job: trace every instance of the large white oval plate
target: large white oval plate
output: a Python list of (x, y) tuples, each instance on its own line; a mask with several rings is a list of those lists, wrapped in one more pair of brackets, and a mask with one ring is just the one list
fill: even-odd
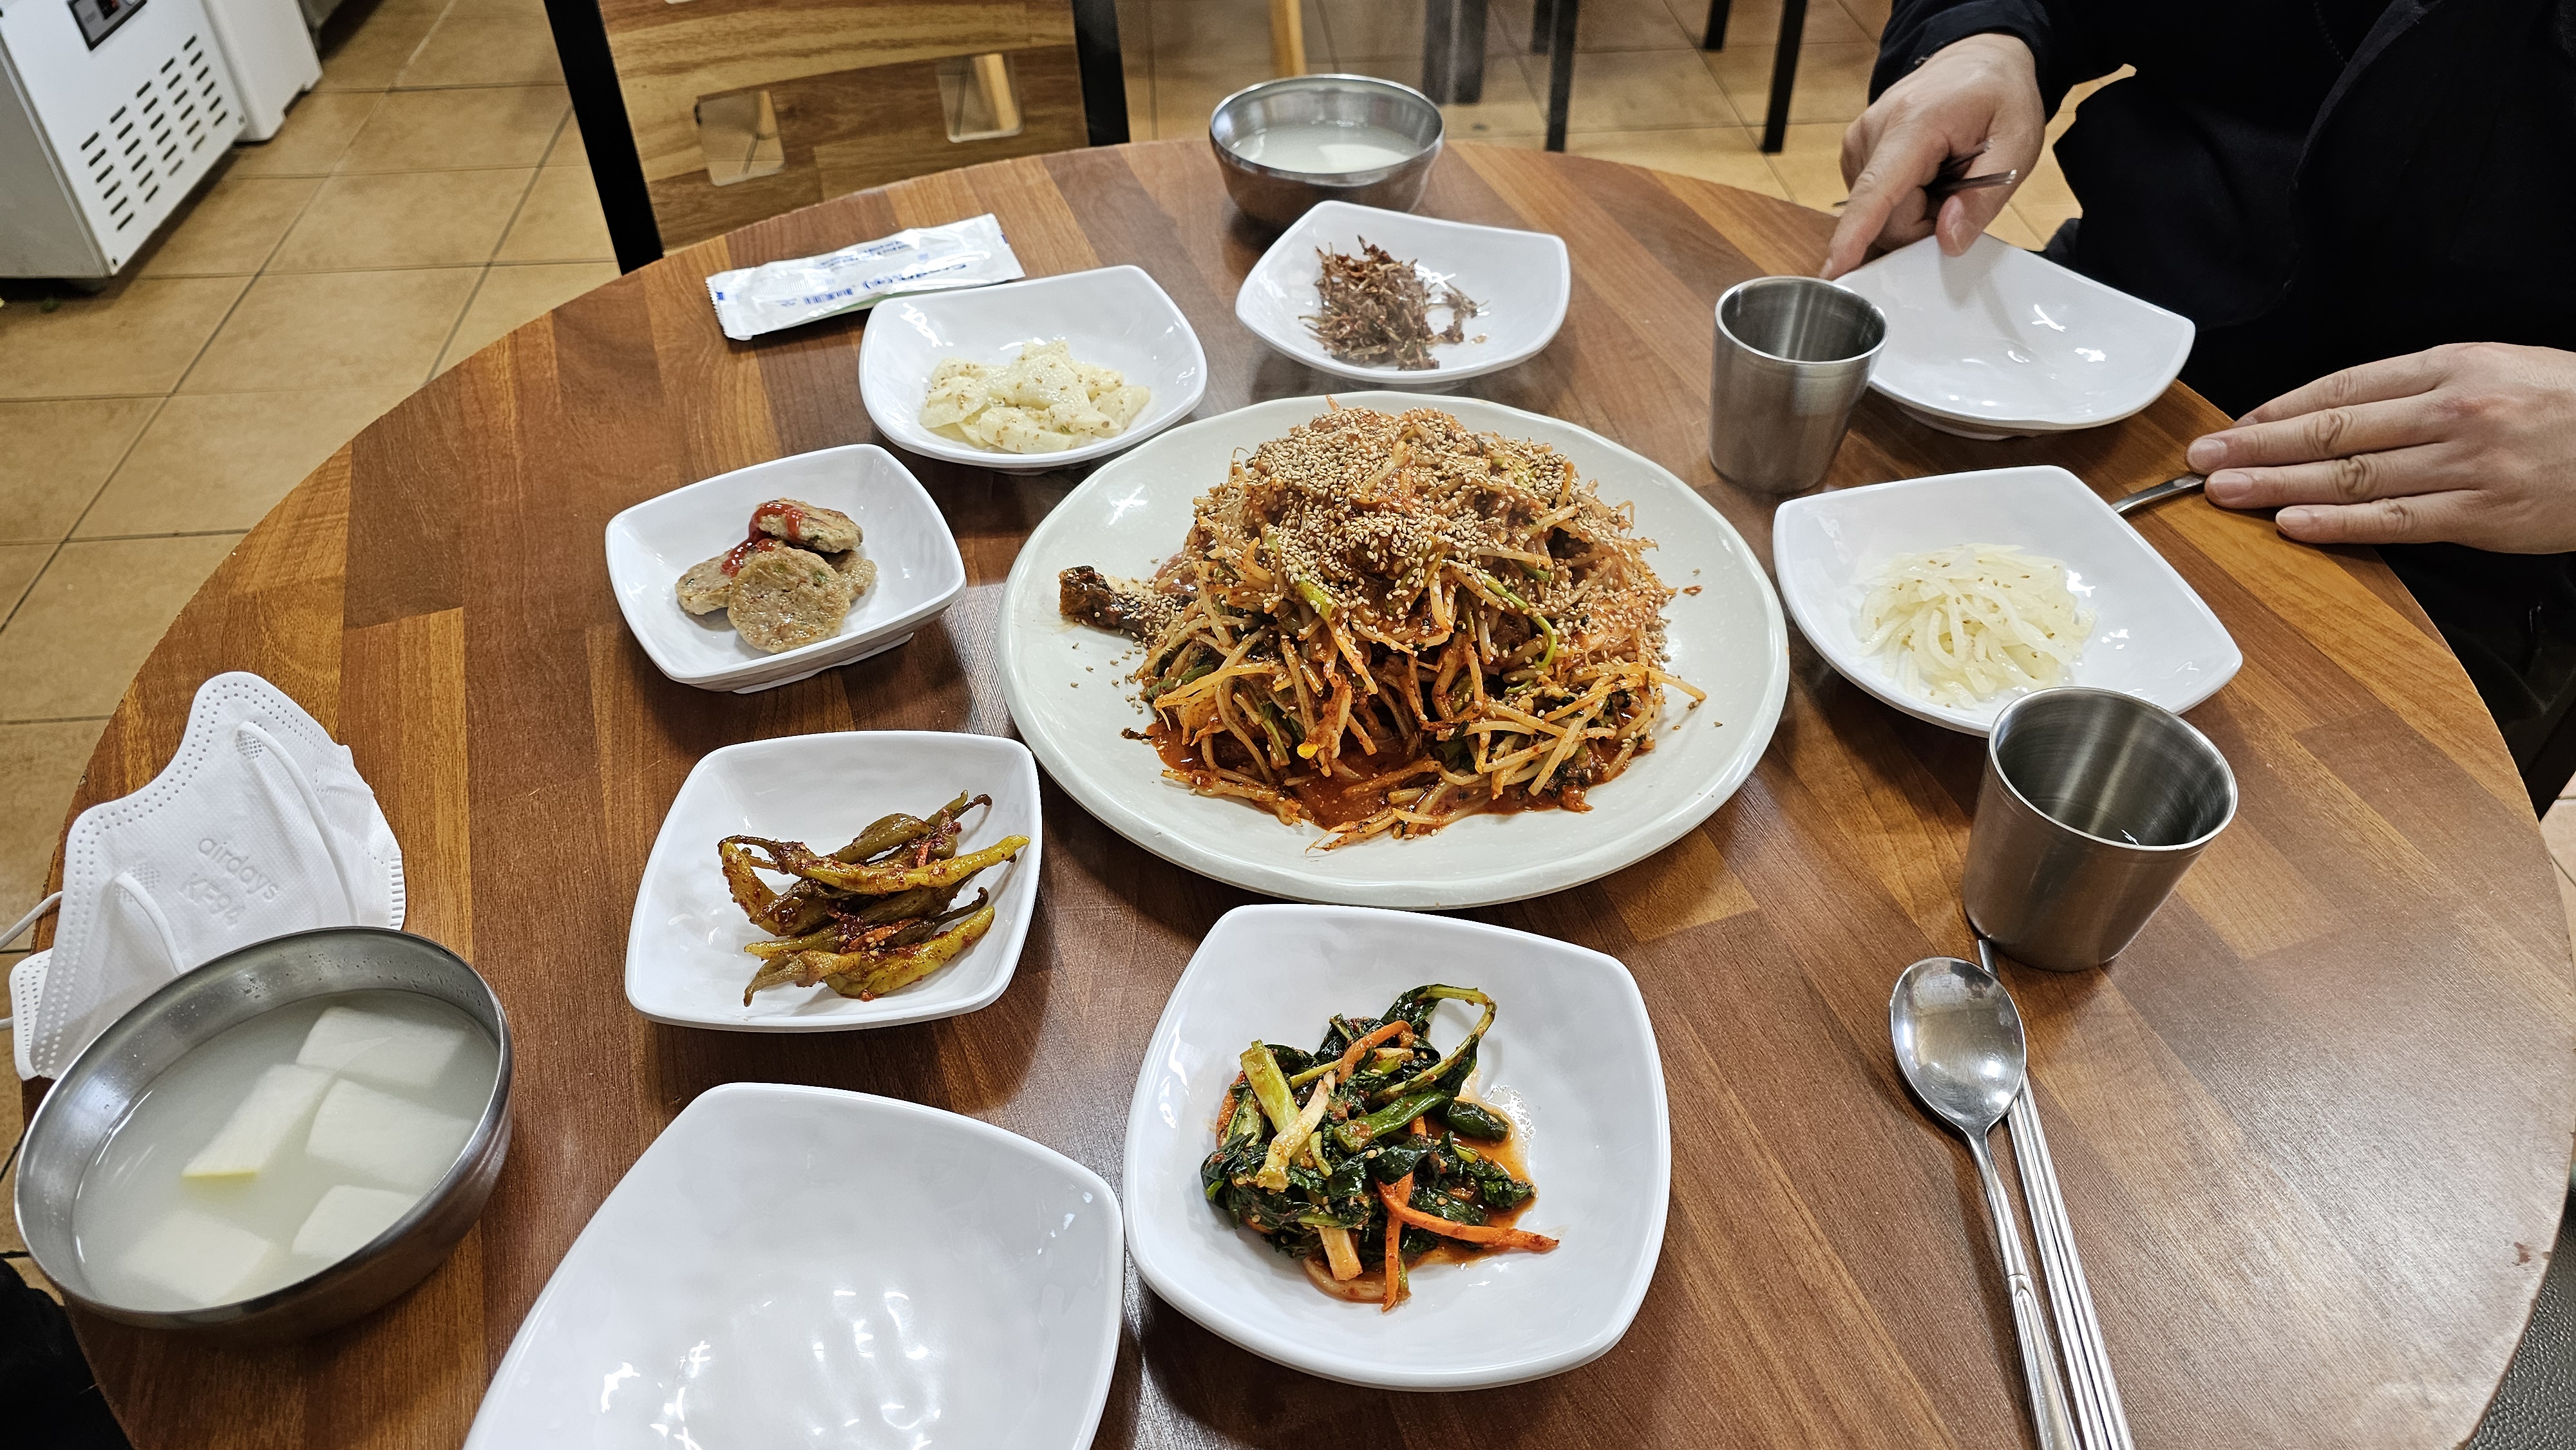
[[(1710, 696), (1697, 710), (1673, 692), (1653, 750), (1590, 796), (1592, 809), (1471, 817), (1422, 840), (1376, 839), (1330, 852), (1310, 849), (1321, 831), (1285, 825), (1245, 802), (1197, 796), (1166, 777), (1153, 749), (1120, 733), (1149, 723), (1124, 675), (1126, 640), (1059, 616), (1057, 573), (1091, 563), (1116, 576), (1145, 577), (1180, 547), (1195, 497), (1224, 480), (1232, 459), (1326, 410), (1325, 397), (1274, 400), (1172, 429), (1102, 467), (1057, 505), (1021, 548), (1004, 590), (1000, 659), (1005, 696), (1017, 727), (1046, 770), (1082, 805), (1136, 844), (1185, 868), (1248, 889), (1303, 901), (1440, 910), (1524, 899), (1588, 882), (1653, 854), (1707, 818), (1741, 785), (1770, 739), (1785, 701), (1788, 669), (1784, 617), (1774, 591), (1742, 537), (1686, 483), (1650, 460), (1571, 423), (1477, 399), (1443, 398), (1434, 404), (1474, 428), (1546, 443), (1566, 455), (1609, 503), (1634, 501), (1636, 532), (1659, 545), (1648, 557), (1667, 585), (1701, 591), (1677, 595), (1667, 610), (1669, 669)], [(1419, 395), (1380, 391), (1336, 395), (1339, 404), (1398, 411), (1426, 405)]]

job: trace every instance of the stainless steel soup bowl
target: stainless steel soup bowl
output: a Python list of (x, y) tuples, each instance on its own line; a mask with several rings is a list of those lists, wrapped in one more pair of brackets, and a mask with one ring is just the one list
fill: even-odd
[[(390, 1301), (431, 1273), (477, 1218), (501, 1170), (510, 1137), (511, 1042), (506, 1017), (487, 983), (459, 956), (424, 938), (381, 929), (344, 926), (291, 934), (236, 950), (180, 976), (128, 1011), (85, 1049), (49, 1091), (26, 1129), (14, 1193), (16, 1220), (33, 1259), (68, 1299), (109, 1320), (233, 1342), (273, 1342), (300, 1338), (345, 1323)], [(74, 1247), (73, 1206), (82, 1180), (110, 1136), (152, 1082), (187, 1052), (237, 1024), (293, 1003), (364, 990), (406, 991), (453, 1005), (490, 1035), (497, 1048), (497, 1071), (474, 1130), (445, 1176), (397, 1222), (356, 1253), (293, 1283), (246, 1300), (194, 1310), (141, 1309), (112, 1302), (95, 1290)]]
[[(1242, 212), (1273, 229), (1284, 229), (1320, 201), (1333, 200), (1409, 212), (1418, 201), (1443, 142), (1443, 121), (1438, 107), (1419, 91), (1395, 82), (1359, 75), (1325, 74), (1276, 79), (1234, 93), (1215, 106), (1208, 133), (1229, 194)], [(1299, 172), (1248, 161), (1232, 148), (1236, 143), (1274, 127), (1322, 122), (1375, 125), (1413, 140), (1416, 153), (1387, 167), (1351, 172)]]

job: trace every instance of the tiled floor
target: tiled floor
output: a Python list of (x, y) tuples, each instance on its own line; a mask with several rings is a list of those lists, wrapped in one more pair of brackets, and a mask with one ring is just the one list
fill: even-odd
[[(325, 75), (269, 143), (239, 146), (196, 198), (106, 292), (87, 298), (38, 284), (0, 283), (0, 599), (0, 918), (3, 926), (38, 900), (78, 776), (123, 688), (170, 620), (246, 529), (345, 439), (446, 366), (529, 318), (617, 274), (539, 0), (352, 0), (324, 35)], [(18, 1096), (0, 1092), (0, 1135), (17, 1138)], [(21, 959), (23, 939), (0, 954), (0, 972)]]
[[(538, 0), (352, 0), (324, 34), (325, 78), (269, 143), (243, 146), (123, 278), (96, 297), (64, 296), (48, 311), (44, 286), (0, 285), (0, 611), (0, 925), (38, 899), (77, 778), (118, 695), (170, 619), (241, 534), (337, 445), (439, 370), (616, 271)], [(1885, 0), (1819, 0), (1810, 7), (1786, 151), (1767, 158), (1756, 149), (1778, 24), (1778, 0), (1738, 0), (1725, 52), (1696, 50), (1705, 0), (1583, 0), (1569, 149), (1698, 176), (1823, 208), (1842, 198), (1840, 133), (1862, 108)], [(1214, 101), (1271, 73), (1264, 0), (1119, 0), (1132, 129), (1138, 138), (1199, 135)], [(1539, 146), (1547, 60), (1528, 51), (1529, 0), (1495, 0), (1482, 102), (1448, 108), (1453, 136)], [(1420, 79), (1421, 7), (1381, 0), (1304, 0), (1309, 67)], [(2046, 157), (1992, 230), (2034, 247), (2077, 208), (2052, 160)], [(2563, 868), (2576, 862), (2576, 801), (2553, 810), (2545, 829)], [(17, 1096), (0, 1092), (0, 1134), (16, 1139)], [(0, 944), (0, 971), (17, 962), (22, 943)]]

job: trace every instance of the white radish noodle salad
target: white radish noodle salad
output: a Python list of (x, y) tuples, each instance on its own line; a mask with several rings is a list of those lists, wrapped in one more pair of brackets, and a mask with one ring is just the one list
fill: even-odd
[(2045, 688), (2062, 682), (2078, 657), (2096, 617), (2071, 591), (2064, 563), (1999, 544), (1964, 544), (1894, 557), (1880, 571), (1861, 608), (1859, 627), (1864, 655), (1887, 655), (1901, 689), (1953, 709), (1972, 706), (2006, 691)]

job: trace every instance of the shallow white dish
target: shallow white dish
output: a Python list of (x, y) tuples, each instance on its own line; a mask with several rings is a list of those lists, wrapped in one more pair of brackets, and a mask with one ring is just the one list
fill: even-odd
[[(975, 1011), (997, 999), (1010, 983), (1034, 910), (1042, 846), (1037, 771), (1027, 748), (1006, 738), (959, 732), (861, 731), (780, 737), (725, 746), (700, 758), (674, 799), (646, 864), (630, 924), (624, 978), (629, 1005), (652, 1020), (681, 1026), (767, 1032), (837, 1031), (924, 1021)], [(976, 876), (971, 889), (991, 889), (997, 918), (983, 939), (923, 981), (869, 1002), (843, 997), (827, 986), (770, 988), (744, 1006), (741, 992), (758, 964), (742, 947), (765, 937), (732, 901), (718, 866), (716, 842), (733, 834), (802, 841), (823, 853), (840, 847), (880, 816), (902, 811), (925, 816), (960, 793), (992, 795), (993, 805), (966, 813), (960, 853), (985, 848), (1012, 834), (1030, 838), (1017, 858)]]
[[(1326, 853), (1307, 849), (1323, 833), (1310, 826), (1290, 827), (1243, 801), (1202, 797), (1165, 778), (1156, 751), (1119, 733), (1150, 723), (1118, 661), (1127, 640), (1060, 617), (1057, 576), (1064, 567), (1091, 563), (1114, 575), (1144, 578), (1178, 549), (1191, 522), (1193, 497), (1226, 478), (1230, 460), (1326, 410), (1326, 398), (1271, 400), (1181, 428), (1100, 469), (1056, 506), (1020, 550), (1003, 593), (1000, 665), (1006, 698), (1020, 732), (1050, 774), (1083, 806), (1139, 846), (1196, 872), (1257, 891), (1297, 899), (1417, 909), (1450, 908), (1516, 900), (1579, 885), (1649, 856), (1707, 818), (1746, 778), (1777, 725), (1787, 686), (1786, 633), (1778, 601), (1754, 556), (1728, 523), (1682, 481), (1652, 461), (1571, 424), (1478, 399), (1441, 399), (1438, 405), (1474, 428), (1547, 443), (1567, 456), (1609, 504), (1634, 501), (1637, 533), (1660, 545), (1647, 556), (1668, 587), (1700, 586), (1700, 595), (1678, 594), (1666, 611), (1670, 670), (1710, 695), (1700, 708), (1670, 692), (1654, 750), (1588, 796), (1593, 809), (1469, 817), (1423, 840), (1377, 838)], [(1423, 404), (1415, 394), (1364, 392), (1338, 395), (1340, 404), (1400, 411)]]
[(1896, 403), (1897, 410), (1915, 421), (1940, 432), (1980, 441), (1992, 441), (2078, 430), (2085, 425), (2062, 426), (2037, 424), (2026, 422), (1999, 423), (1986, 421), (1972, 421), (1943, 415), (1903, 403)]
[[(1571, 288), (1568, 252), (1562, 239), (1552, 234), (1461, 223), (1329, 200), (1310, 209), (1277, 239), (1242, 282), (1235, 302), (1238, 319), (1272, 348), (1321, 372), (1380, 385), (1437, 388), (1516, 365), (1543, 350), (1565, 320)], [(1349, 364), (1336, 359), (1315, 341), (1303, 319), (1318, 310), (1319, 247), (1356, 255), (1363, 237), (1401, 259), (1413, 260), (1428, 282), (1454, 282), (1480, 309), (1465, 325), (1467, 341), (1433, 347), (1439, 368), (1423, 371)], [(1432, 320), (1445, 326), (1449, 314), (1435, 308)]]
[(1894, 555), (1968, 543), (2011, 544), (2067, 564), (2072, 592), (2097, 615), (2091, 635), (2064, 683), (2126, 692), (2178, 712), (2205, 701), (2237, 673), (2243, 658), (2230, 634), (2190, 586), (2138, 532), (2070, 472), (2050, 465), (1937, 476), (1804, 496), (1783, 504), (1774, 516), (1773, 554), (1782, 596), (1801, 631), (1836, 670), (1868, 693), (1903, 712), (1964, 733), (1983, 735), (2018, 692), (2005, 692), (1970, 709), (1939, 705), (1903, 691), (1883, 657), (1862, 655), (1857, 616), (1877, 572)]
[[(862, 400), (874, 425), (887, 440), (914, 453), (1004, 473), (1035, 474), (1070, 467), (1129, 449), (1191, 413), (1205, 392), (1208, 366), (1200, 341), (1177, 305), (1141, 267), (1124, 265), (976, 289), (898, 298), (877, 305), (864, 331), (859, 361)], [(1153, 393), (1147, 408), (1121, 434), (1060, 452), (1026, 455), (987, 450), (933, 433), (917, 421), (936, 365), (951, 355), (989, 364), (1015, 359), (1024, 343), (1065, 338), (1075, 359), (1116, 369)]]
[[(1474, 922), (1342, 907), (1246, 906), (1226, 914), (1204, 940), (1173, 992), (1146, 1052), (1128, 1122), (1124, 1174), (1130, 1250), (1146, 1283), (1194, 1320), (1237, 1345), (1288, 1366), (1347, 1383), (1406, 1390), (1458, 1390), (1512, 1384), (1564, 1372), (1608, 1352), (1631, 1324), (1660, 1258), (1671, 1167), (1668, 1103), (1653, 1031), (1635, 982), (1617, 959), (1564, 943)], [(1298, 1267), (1204, 1199), (1197, 1174), (1244, 1045), (1256, 1038), (1311, 1048), (1330, 1012), (1377, 1014), (1401, 992), (1432, 981), (1483, 989), (1497, 1000), (1497, 1023), (1480, 1046), (1475, 1092), (1513, 1117), (1537, 1196), (1515, 1226), (1561, 1240), (1546, 1254), (1506, 1251), (1415, 1272), (1411, 1297), (1391, 1314), (1324, 1296)], [(1434, 1041), (1446, 1048), (1473, 1024), (1472, 1008), (1447, 1002), (1433, 1022)]]
[[(625, 621), (658, 669), (677, 682), (713, 690), (749, 691), (784, 684), (897, 647), (949, 605), (965, 587), (965, 570), (953, 536), (929, 495), (893, 455), (875, 445), (850, 445), (782, 458), (721, 474), (638, 503), (611, 518), (604, 533), (611, 584)], [(745, 642), (721, 613), (692, 617), (678, 603), (675, 584), (685, 571), (743, 541), (755, 506), (784, 496), (846, 512), (862, 527), (861, 554), (877, 564), (877, 581), (855, 603), (835, 637), (768, 655)]]
[(2125, 294), (1989, 235), (1981, 235), (1965, 256), (1950, 258), (1931, 237), (1889, 254), (1841, 278), (1838, 284), (1876, 303), (1888, 317), (1888, 338), (1870, 385), (1931, 425), (1984, 437), (2068, 430), (2116, 422), (2148, 406), (2174, 381), (2190, 352), (2195, 328), (2189, 319)]
[(1092, 1440), (1116, 1359), (1123, 1277), (1119, 1204), (1101, 1177), (1051, 1149), (974, 1119), (886, 1098), (812, 1087), (727, 1083), (699, 1095), (651, 1144), (591, 1218), (526, 1317), (490, 1386), (465, 1443), (470, 1450), (557, 1450), (567, 1446), (840, 1444), (1079, 1450)]

